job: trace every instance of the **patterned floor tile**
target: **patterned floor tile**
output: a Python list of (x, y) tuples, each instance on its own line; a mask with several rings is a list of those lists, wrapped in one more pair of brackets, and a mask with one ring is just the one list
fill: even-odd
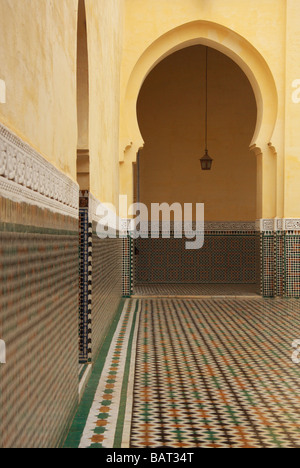
[(300, 337), (300, 303), (294, 300), (237, 300), (229, 299), (191, 300), (146, 298), (141, 300), (141, 314), (138, 338), (135, 376), (133, 417), (130, 443), (132, 448), (158, 447), (255, 448), (300, 448), (300, 366), (292, 362), (292, 341)]
[(127, 300), (124, 306), (122, 314), (112, 340), (101, 375), (99, 382), (84, 429), (80, 441), (79, 448), (110, 448), (114, 447), (116, 437), (119, 429), (121, 428), (120, 440), (124, 439), (129, 442), (129, 434), (128, 421), (131, 421), (131, 417), (132, 403), (126, 406), (126, 397), (131, 401), (130, 397), (127, 392), (132, 386), (132, 376), (130, 376), (130, 368), (134, 369), (135, 355), (131, 360), (131, 347), (135, 347), (136, 334), (135, 329), (138, 310), (137, 305), (135, 301)]
[[(300, 448), (300, 366), (292, 358), (294, 340), (300, 339), (300, 301), (295, 299), (231, 298), (200, 299), (196, 298), (166, 298), (144, 297), (140, 299), (126, 299), (117, 325), (113, 332), (101, 373), (95, 382), (95, 389), (76, 446), (88, 448), (151, 448), (168, 447), (175, 448)], [(74, 438), (79, 430), (74, 427)]]

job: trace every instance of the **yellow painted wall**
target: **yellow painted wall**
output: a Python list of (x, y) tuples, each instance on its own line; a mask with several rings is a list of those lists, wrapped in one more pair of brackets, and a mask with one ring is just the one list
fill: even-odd
[[(300, 94), (299, 90), (300, 86), (300, 30), (299, 26), (300, 22), (300, 2), (296, 0), (287, 0), (287, 17), (286, 40), (287, 47), (286, 62), (286, 104), (285, 127), (285, 163), (283, 168), (285, 177), (285, 194), (284, 213), (287, 218), (300, 218), (300, 98)], [(298, 80), (297, 86), (293, 87), (294, 80)]]
[(109, 202), (118, 205), (119, 169), (118, 161), (119, 157), (119, 120), (120, 98), (120, 73), (122, 53), (123, 23), (124, 16), (123, 5), (123, 0), (86, 0), (87, 27), (88, 33), (89, 75), (90, 110), (89, 116), (90, 172), (90, 189), (94, 196), (103, 202)]
[(131, 201), (132, 187), (132, 165), (138, 148), (144, 144), (136, 123), (135, 100), (140, 88), (147, 75), (158, 62), (174, 51), (193, 43), (215, 44), (217, 49), (227, 53), (246, 72), (255, 92), (258, 109), (258, 120), (262, 125), (256, 129), (253, 150), (258, 159), (258, 179), (257, 193), (260, 197), (257, 204), (256, 217), (283, 217), (285, 139), (284, 128), (286, 91), (285, 61), (286, 55), (286, 10), (290, 0), (254, 0), (250, 2), (246, 0), (126, 0), (124, 51), (122, 64), (121, 97), (120, 182), (121, 192), (126, 193)]
[(0, 28), (1, 34), (0, 57), (0, 78), (6, 82), (6, 104), (0, 104), (0, 121), (36, 149), (49, 161), (62, 171), (76, 180), (76, 155), (77, 133), (76, 104), (76, 58), (77, 0), (62, 1), (58, 0), (1, 0), (0, 5)]
[(79, 13), (77, 39), (77, 105), (78, 129), (78, 140), (77, 149), (89, 149), (89, 84), (88, 61), (87, 27), (86, 23), (85, 6), (84, 0), (79, 0)]
[(79, 0), (78, 5), (78, 18), (77, 41), (77, 128), (78, 132), (77, 151), (77, 180), (80, 190), (87, 191), (90, 189), (90, 174), (89, 151), (89, 78), (88, 55), (87, 28), (85, 2), (85, 0)]
[[(248, 76), (254, 89), (259, 110), (257, 119), (263, 122), (263, 130), (254, 142), (258, 161), (258, 179), (261, 183), (257, 191), (261, 199), (256, 212), (256, 217), (300, 217), (298, 176), (300, 169), (300, 152), (299, 135), (300, 103), (292, 102), (292, 83), (299, 78), (300, 48), (299, 25), (300, 5), (298, 0), (150, 0), (86, 0), (89, 65), (89, 113), (90, 189), (98, 199), (118, 204), (118, 191), (132, 198), (133, 188), (132, 164), (135, 160), (137, 150), (143, 142), (136, 126), (136, 101), (138, 92), (151, 69), (168, 54), (187, 45), (183, 43), (190, 34), (195, 43), (212, 42), (227, 50), (229, 55), (243, 68), (249, 65)], [(0, 4), (0, 79), (6, 82), (6, 103), (0, 103), (0, 121), (36, 149), (49, 161), (76, 181), (77, 118), (76, 59), (78, 0), (2, 0)], [(79, 140), (79, 147), (86, 146), (86, 130), (82, 127), (85, 137)], [(260, 97), (258, 93), (272, 88), (272, 92)]]
[(205, 203), (205, 220), (256, 220), (256, 157), (249, 149), (256, 123), (256, 105), (254, 95), (248, 79), (238, 66), (228, 57), (213, 49), (208, 48), (208, 152), (214, 160), (212, 171), (201, 171), (199, 158), (203, 156), (205, 147), (205, 46), (193, 46), (179, 51), (166, 58), (151, 72), (144, 83), (139, 97), (137, 109), (140, 128), (145, 144), (140, 156), (140, 201), (146, 203), (149, 210), (151, 202), (184, 203)]

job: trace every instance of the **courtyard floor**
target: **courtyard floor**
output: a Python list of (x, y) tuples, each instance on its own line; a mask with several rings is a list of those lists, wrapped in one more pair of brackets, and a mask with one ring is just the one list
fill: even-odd
[(64, 446), (80, 448), (153, 448), (163, 447), (190, 448), (300, 448), (300, 365), (292, 358), (294, 341), (300, 338), (300, 301), (296, 299), (264, 299), (252, 293), (243, 297), (165, 297), (145, 296), (145, 291), (140, 290), (141, 296), (124, 300), (95, 364)]

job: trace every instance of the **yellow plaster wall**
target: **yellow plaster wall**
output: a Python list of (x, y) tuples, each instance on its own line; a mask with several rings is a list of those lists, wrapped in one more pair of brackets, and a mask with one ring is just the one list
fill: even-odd
[[(300, 2), (296, 0), (287, 0), (287, 18), (286, 41), (287, 46), (286, 61), (286, 104), (285, 127), (285, 162), (284, 166), (285, 184), (285, 192), (284, 215), (287, 218), (300, 218), (300, 98), (299, 100), (300, 92), (294, 94), (300, 87), (300, 30), (299, 26), (300, 22)], [(293, 87), (294, 80), (299, 80), (297, 87)]]
[(77, 50), (77, 106), (78, 128), (78, 140), (77, 149), (89, 149), (89, 85), (88, 62), (87, 37), (87, 30), (85, 10), (85, 4), (84, 0), (79, 0), (79, 13), (77, 39), (78, 37)]
[[(186, 24), (197, 21), (211, 22), (215, 24), (223, 26), (229, 30), (225, 33), (220, 30), (210, 34), (210, 39), (220, 43), (225, 42), (225, 38), (230, 40), (231, 31), (246, 39), (262, 56), (266, 61), (275, 79), (278, 90), (283, 92), (284, 88), (285, 29), (286, 0), (251, 0), (228, 0), (224, 1), (214, 0), (125, 0), (126, 9), (125, 14), (124, 53), (122, 68), (122, 90), (124, 94), (132, 71), (137, 61), (146, 49), (160, 37), (172, 30)], [(177, 30), (179, 44), (181, 39), (181, 31)], [(241, 56), (244, 47), (241, 42), (240, 47)], [(284, 105), (284, 98), (279, 104)]]
[(58, 0), (2, 0), (0, 4), (0, 27), (1, 35), (0, 58), (0, 78), (6, 82), (6, 104), (0, 104), (0, 121), (36, 149), (49, 161), (76, 181), (76, 156), (77, 134), (76, 103), (76, 58), (77, 0), (62, 1)]
[[(97, 198), (117, 204), (120, 181), (120, 191), (132, 197), (132, 163), (135, 159), (136, 151), (142, 142), (140, 136), (131, 131), (136, 112), (128, 108), (128, 87), (136, 66), (148, 50), (149, 68), (135, 86), (139, 89), (151, 68), (162, 58), (158, 55), (160, 40), (167, 37), (162, 49), (167, 56), (170, 52), (165, 47), (169, 39), (172, 48), (176, 37), (176, 48), (180, 48), (187, 35), (184, 29), (185, 25), (200, 22), (205, 25), (216, 25), (220, 27), (202, 29), (200, 40), (208, 40), (233, 50), (238, 63), (256, 54), (256, 64), (248, 75), (267, 89), (274, 78), (276, 91), (265, 98), (263, 111), (271, 120), (265, 119), (265, 126), (255, 149), (258, 155), (261, 205), (257, 211), (259, 217), (299, 217), (299, 185), (298, 181), (300, 153), (298, 138), (300, 104), (292, 101), (292, 82), (300, 77), (298, 70), (300, 43), (299, 31), (300, 5), (298, 0), (200, 0), (86, 0), (89, 62), (90, 132), (89, 139), (91, 166), (91, 190)], [(76, 56), (78, 0), (2, 0), (0, 4), (0, 26), (1, 36), (0, 59), (0, 79), (6, 82), (6, 103), (0, 103), (0, 121), (42, 154), (46, 159), (75, 180), (76, 174), (77, 121), (76, 102)], [(271, 77), (262, 73), (267, 65)], [(133, 93), (132, 98), (135, 107), (137, 96)], [(259, 100), (259, 90), (255, 89), (256, 97)], [(119, 179), (118, 157), (121, 162)], [(152, 47), (158, 40), (158, 45), (152, 52)], [(169, 38), (170, 31), (175, 31), (174, 36)], [(272, 119), (276, 115), (275, 127)]]
[(117, 208), (118, 204), (119, 170), (119, 122), (120, 100), (120, 73), (122, 53), (123, 27), (124, 12), (123, 7), (123, 0), (86, 0), (86, 5), (88, 40), (89, 68), (89, 84), (90, 106), (89, 119), (90, 173), (90, 189), (94, 196), (103, 202), (113, 203)]
[[(258, 118), (263, 124), (254, 141), (254, 154), (258, 154), (259, 170), (258, 179), (261, 183), (257, 193), (262, 195), (256, 211), (256, 217), (271, 217), (283, 215), (283, 193), (284, 181), (283, 177), (284, 141), (285, 96), (286, 0), (254, 0), (250, 2), (246, 0), (126, 0), (124, 51), (122, 66), (121, 95), (122, 111), (121, 117), (120, 164), (121, 172), (120, 183), (121, 191), (131, 197), (132, 187), (132, 163), (135, 159), (136, 149), (144, 143), (136, 126), (134, 104), (139, 89), (150, 70), (157, 62), (176, 49), (180, 48), (185, 40), (190, 37), (201, 43), (214, 42), (220, 50), (225, 47), (229, 54), (246, 71), (255, 91), (259, 111)], [(248, 63), (248, 70), (242, 66)], [(200, 33), (197, 37), (197, 27)]]
[(145, 143), (140, 159), (140, 201), (147, 204), (149, 211), (151, 202), (162, 203), (205, 203), (205, 220), (256, 220), (256, 157), (249, 149), (256, 123), (256, 105), (253, 91), (247, 78), (238, 66), (228, 57), (213, 49), (208, 48), (208, 152), (214, 160), (212, 171), (201, 171), (199, 158), (203, 156), (205, 147), (205, 46), (193, 46), (176, 52), (164, 60), (149, 74), (141, 89), (137, 109), (139, 124)]

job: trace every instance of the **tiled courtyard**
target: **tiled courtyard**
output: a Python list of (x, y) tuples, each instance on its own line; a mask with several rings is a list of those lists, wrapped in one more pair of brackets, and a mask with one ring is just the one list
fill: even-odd
[(300, 448), (300, 366), (292, 356), (295, 349), (292, 345), (295, 340), (300, 339), (300, 302), (296, 299), (263, 299), (257, 296), (234, 298), (185, 298), (144, 296), (125, 300), (96, 362), (64, 447), (99, 448), (153, 448), (162, 447), (193, 448)]

